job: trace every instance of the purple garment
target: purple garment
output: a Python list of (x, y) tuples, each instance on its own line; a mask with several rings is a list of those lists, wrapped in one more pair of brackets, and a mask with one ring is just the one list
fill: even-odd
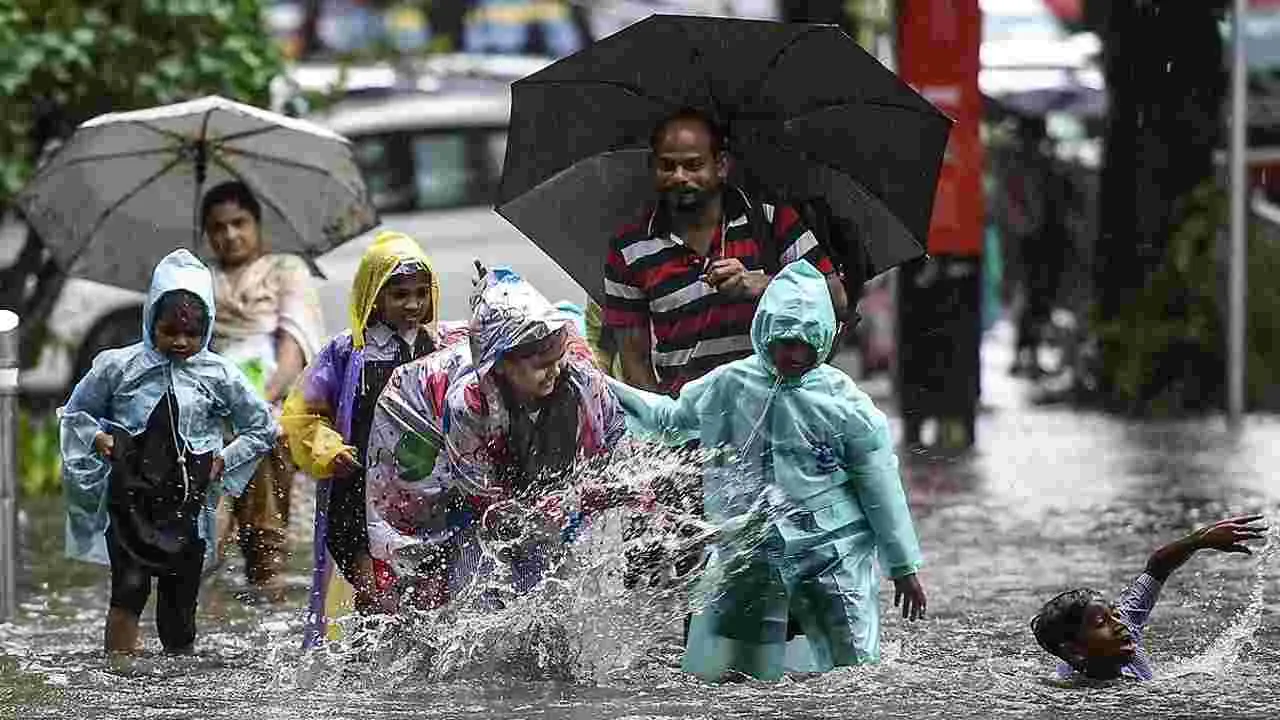
[[(1150, 680), (1154, 677), (1148, 656), (1143, 645), (1143, 631), (1158, 598), (1163, 583), (1145, 572), (1133, 581), (1121, 594), (1117, 602), (1117, 608), (1121, 621), (1128, 629), (1134, 638), (1135, 654), (1131, 662), (1120, 668), (1121, 677), (1140, 680)], [(1059, 676), (1065, 679), (1075, 674), (1075, 670), (1068, 664), (1064, 662), (1058, 665), (1057, 671)]]

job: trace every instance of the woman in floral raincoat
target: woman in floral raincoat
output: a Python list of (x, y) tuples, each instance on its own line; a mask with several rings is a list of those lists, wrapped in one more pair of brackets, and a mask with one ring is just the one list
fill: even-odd
[[(582, 515), (606, 506), (614, 499), (601, 486), (573, 484), (571, 476), (579, 458), (599, 455), (613, 449), (625, 433), (624, 418), (572, 317), (557, 309), (516, 273), (501, 268), (484, 273), (474, 294), (469, 343), (456, 345), (396, 370), (380, 398), (368, 444), (368, 524), (371, 554), (416, 583), (416, 604), (435, 607), (455, 599), (473, 578), (494, 568), (481, 549), (481, 519), (489, 532), (495, 504), (531, 506), (552, 517), (552, 524), (570, 532)], [(547, 565), (543, 550), (535, 548), (510, 559), (515, 592), (525, 592), (539, 582)], [(577, 510), (562, 502), (562, 490), (576, 500)]]

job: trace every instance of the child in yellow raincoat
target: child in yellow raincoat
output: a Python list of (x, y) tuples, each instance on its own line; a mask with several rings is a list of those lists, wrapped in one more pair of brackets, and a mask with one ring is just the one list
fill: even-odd
[(313, 584), (304, 643), (309, 648), (323, 637), (328, 619), (339, 611), (327, 600), (331, 558), (354, 590), (355, 609), (366, 612), (381, 608), (380, 593), (386, 584), (385, 568), (379, 583), (379, 572), (369, 553), (366, 514), (364, 458), (372, 417), (380, 393), (396, 367), (425, 356), (444, 344), (447, 333), (438, 324), (439, 280), (427, 255), (412, 238), (397, 232), (381, 232), (363, 256), (353, 283), (350, 302), (350, 329), (333, 338), (323, 348), (286, 401), (281, 419), (296, 464), (318, 481)]

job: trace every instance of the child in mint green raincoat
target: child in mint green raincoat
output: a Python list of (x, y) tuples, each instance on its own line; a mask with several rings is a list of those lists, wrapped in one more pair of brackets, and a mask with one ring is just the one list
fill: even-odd
[[(885, 416), (843, 371), (817, 361), (828, 356), (836, 333), (836, 321), (824, 276), (806, 260), (790, 264), (772, 280), (761, 299), (750, 330), (755, 356), (725, 365), (684, 387), (676, 400), (610, 382), (633, 425), (677, 443), (698, 436), (707, 450), (703, 488), (707, 519), (720, 528), (697, 586), (683, 667), (708, 681), (746, 674), (761, 679), (778, 679), (785, 670), (820, 671), (879, 659), (879, 611), (875, 559), (896, 584), (896, 604), (913, 620), (924, 615), (925, 595), (916, 575), (921, 558)], [(793, 618), (804, 634), (788, 649), (788, 620)]]

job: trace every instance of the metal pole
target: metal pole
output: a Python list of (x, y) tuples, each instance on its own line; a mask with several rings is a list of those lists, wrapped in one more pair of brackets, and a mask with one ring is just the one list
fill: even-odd
[(14, 619), (17, 607), (16, 586), (17, 562), (17, 448), (18, 410), (19, 316), (10, 311), (0, 309), (0, 623)]
[(1246, 260), (1247, 254), (1246, 227), (1246, 133), (1248, 125), (1247, 108), (1247, 68), (1243, 27), (1247, 0), (1234, 0), (1232, 24), (1233, 61), (1232, 68), (1230, 145), (1229, 161), (1230, 203), (1230, 241), (1228, 287), (1227, 414), (1229, 422), (1233, 425), (1239, 424), (1244, 409)]

